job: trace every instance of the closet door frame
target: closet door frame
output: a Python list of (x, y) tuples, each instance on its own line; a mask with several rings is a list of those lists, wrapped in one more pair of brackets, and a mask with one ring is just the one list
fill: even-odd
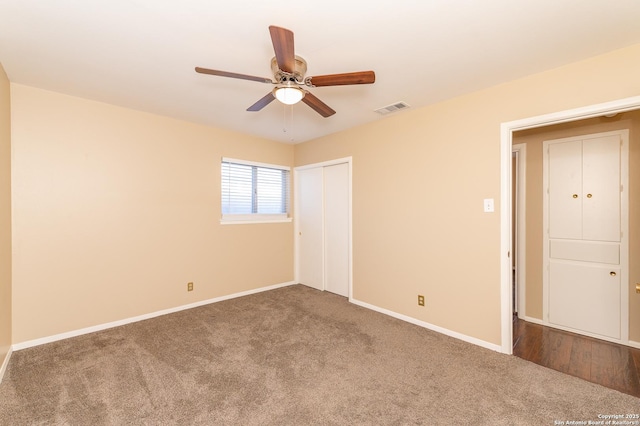
[[(352, 214), (352, 200), (353, 196), (352, 185), (353, 177), (352, 156), (332, 160), (295, 167), (293, 177), (293, 194), (297, 193), (298, 177), (299, 171), (343, 164), (348, 164), (348, 193), (349, 197), (348, 204), (348, 266), (349, 270), (348, 275), (348, 299), (351, 303), (353, 299), (353, 248), (352, 237), (353, 233)], [(300, 231), (299, 226), (300, 221), (298, 200), (295, 196), (293, 205), (294, 207), (293, 219), (294, 225), (294, 278), (295, 282), (300, 282), (300, 245), (298, 235)]]

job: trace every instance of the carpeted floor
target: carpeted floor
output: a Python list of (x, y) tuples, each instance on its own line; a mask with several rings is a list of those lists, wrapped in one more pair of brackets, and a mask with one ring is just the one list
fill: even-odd
[(639, 399), (509, 356), (499, 354), (348, 303), (344, 298), (298, 285), (226, 301), (50, 344), (14, 352), (0, 390), (0, 425), (56, 424), (67, 425), (305, 425), (310, 424), (329, 425), (552, 425), (570, 421), (598, 421), (599, 416), (640, 413)]

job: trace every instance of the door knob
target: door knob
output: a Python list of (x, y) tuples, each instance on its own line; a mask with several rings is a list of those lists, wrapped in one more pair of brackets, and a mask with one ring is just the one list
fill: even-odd
[(616, 272), (615, 271), (611, 271), (610, 274), (612, 276), (616, 276)]
[(590, 194), (587, 194), (587, 198), (592, 198), (592, 194), (588, 193)]
[(574, 198), (578, 198), (578, 194), (573, 194), (572, 198), (573, 197)]

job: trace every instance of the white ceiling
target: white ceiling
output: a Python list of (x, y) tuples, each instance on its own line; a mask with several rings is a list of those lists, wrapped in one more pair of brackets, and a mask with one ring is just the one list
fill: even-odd
[[(415, 108), (640, 42), (640, 1), (636, 0), (379, 0), (337, 0), (286, 2), (251, 0), (0, 0), (0, 61), (13, 82), (246, 133), (288, 143), (298, 143), (383, 118), (373, 110), (402, 100)], [(295, 32), (295, 53), (308, 61), (308, 76), (367, 70), (376, 71), (376, 84), (317, 88), (310, 90), (338, 113), (325, 119), (302, 103), (287, 108), (275, 101), (259, 112), (246, 112), (247, 108), (271, 90), (268, 84), (199, 74), (193, 70), (197, 66), (271, 78), (270, 61), (274, 55), (268, 25), (282, 26)]]

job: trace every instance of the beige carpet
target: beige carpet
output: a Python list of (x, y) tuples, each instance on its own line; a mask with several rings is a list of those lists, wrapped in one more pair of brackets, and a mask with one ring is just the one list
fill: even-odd
[(344, 298), (298, 285), (231, 300), (46, 345), (15, 352), (0, 388), (0, 425), (56, 424), (65, 425), (150, 425), (167, 424), (190, 425), (455, 425), (553, 425), (555, 421), (596, 421), (599, 415), (640, 413), (639, 399), (509, 356), (503, 355), (349, 304)]

